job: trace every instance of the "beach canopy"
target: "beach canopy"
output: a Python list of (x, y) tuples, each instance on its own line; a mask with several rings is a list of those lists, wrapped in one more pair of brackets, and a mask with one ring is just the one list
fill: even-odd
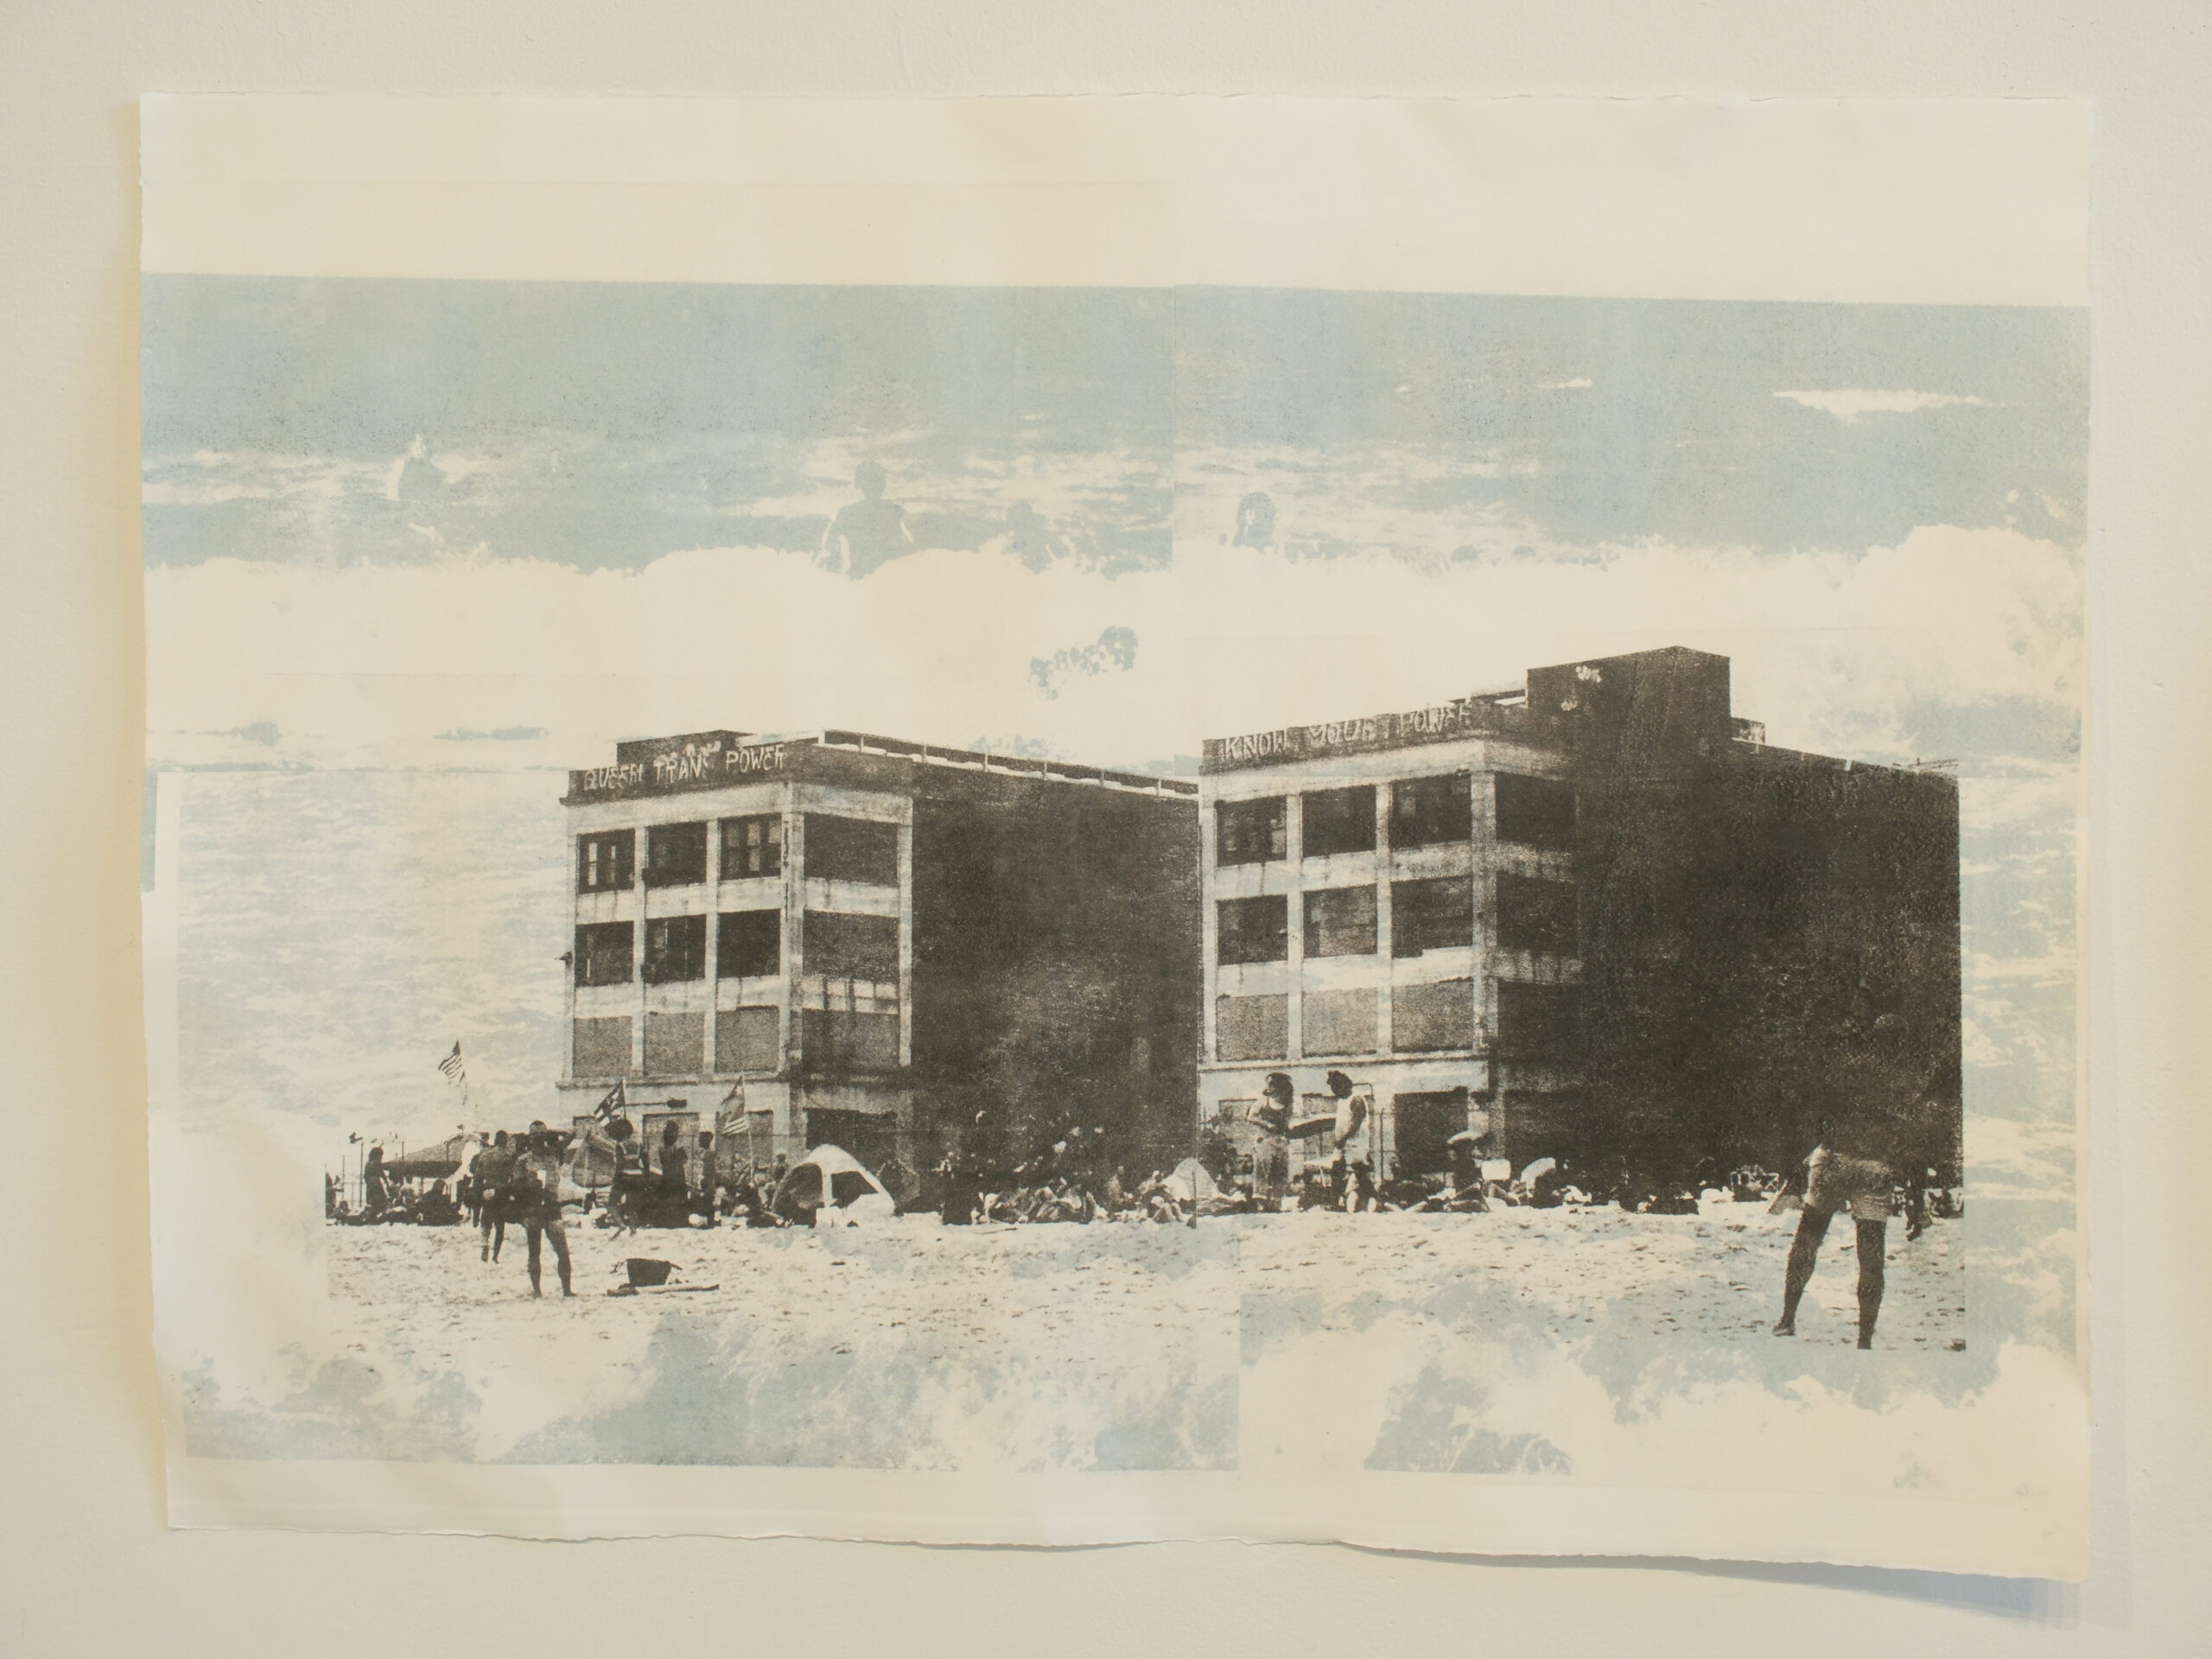
[(848, 1152), (834, 1145), (817, 1146), (789, 1169), (775, 1192), (772, 1205), (780, 1213), (791, 1207), (810, 1210), (823, 1206), (851, 1210), (855, 1205), (888, 1211), (895, 1203), (881, 1182)]
[(1220, 1198), (1220, 1190), (1210, 1173), (1196, 1158), (1185, 1157), (1162, 1182), (1169, 1193), (1179, 1201), (1185, 1204), (1200, 1205)]
[(407, 1179), (443, 1179), (452, 1178), (461, 1167), (472, 1137), (465, 1134), (458, 1134), (442, 1141), (411, 1151), (404, 1158), (385, 1160), (382, 1166), (387, 1178)]

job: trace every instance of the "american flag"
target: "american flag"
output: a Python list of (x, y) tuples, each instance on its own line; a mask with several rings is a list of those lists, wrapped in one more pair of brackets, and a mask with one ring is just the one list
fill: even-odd
[(464, 1067), (460, 1041), (456, 1040), (450, 1053), (439, 1063), (438, 1071), (450, 1082), (459, 1081), (464, 1074)]
[(623, 1081), (619, 1080), (615, 1085), (594, 1109), (594, 1116), (602, 1123), (610, 1122), (626, 1108), (626, 1087)]

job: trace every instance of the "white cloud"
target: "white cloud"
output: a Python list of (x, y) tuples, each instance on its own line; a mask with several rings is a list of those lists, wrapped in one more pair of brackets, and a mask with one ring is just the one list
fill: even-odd
[(1827, 391), (1788, 390), (1776, 391), (1773, 396), (1825, 412), (1847, 423), (1854, 423), (1866, 415), (1881, 413), (1899, 414), (1957, 406), (1988, 407), (1986, 399), (1972, 395), (1924, 392), (1916, 391), (1853, 389)]
[(1576, 390), (1591, 388), (1593, 383), (1589, 377), (1578, 377), (1557, 381), (1540, 383), (1540, 390)]
[[(740, 548), (670, 555), (632, 574), (479, 556), (334, 569), (222, 560), (149, 573), (149, 692), (159, 728), (219, 733), (270, 721), (283, 741), (251, 758), (293, 764), (452, 766), (459, 756), (440, 732), (543, 727), (546, 737), (499, 745), (493, 765), (582, 765), (614, 736), (728, 726), (759, 731), (842, 726), (957, 743), (980, 731), (1016, 731), (1093, 764), (1134, 765), (1194, 752), (1201, 737), (1410, 707), (1516, 682), (1528, 666), (1675, 643), (1731, 655), (1739, 711), (1766, 721), (1773, 743), (1875, 759), (1912, 759), (1901, 715), (1913, 703), (2008, 697), (2068, 703), (2081, 695), (2079, 568), (2069, 551), (2003, 530), (1929, 528), (1892, 549), (1785, 557), (1656, 545), (1607, 550), (1592, 563), (1525, 558), (1421, 569), (1382, 554), (1292, 561), (1205, 538), (1181, 544), (1173, 569), (1103, 576), (1063, 562), (1034, 572), (1000, 552), (924, 551), (854, 583), (796, 554)], [(1112, 626), (1135, 632), (1138, 655), (1128, 672), (1070, 681), (1048, 700), (1033, 681), (1030, 663)], [(2022, 776), (1982, 809), (2000, 817), (2061, 809), (2069, 780)], [(182, 760), (157, 733), (155, 764)]]

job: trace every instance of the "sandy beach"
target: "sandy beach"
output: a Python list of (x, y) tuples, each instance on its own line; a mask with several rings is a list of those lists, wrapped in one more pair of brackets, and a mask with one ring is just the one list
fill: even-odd
[[(1765, 1204), (1719, 1204), (1695, 1217), (1634, 1216), (1613, 1208), (1502, 1211), (1477, 1216), (1302, 1214), (1211, 1218), (1196, 1229), (1133, 1222), (954, 1230), (925, 1216), (822, 1230), (668, 1230), (623, 1236), (570, 1215), (575, 1299), (561, 1299), (548, 1253), (543, 1300), (531, 1298), (517, 1228), (497, 1263), (482, 1262), (474, 1230), (389, 1227), (327, 1229), (331, 1308), (339, 1351), (276, 1408), (302, 1420), (351, 1412), (355, 1438), (370, 1424), (372, 1453), (430, 1456), (524, 1461), (621, 1460), (927, 1468), (972, 1466), (1222, 1469), (1236, 1465), (1239, 1371), (1274, 1345), (1388, 1331), (1395, 1344), (1679, 1346), (1685, 1354), (1769, 1344), (1795, 1214), (1769, 1215)], [(1932, 1354), (1964, 1347), (1965, 1262), (1959, 1224), (1938, 1224), (1910, 1243), (1893, 1222), (1879, 1347)], [(1801, 1315), (1799, 1344), (1848, 1348), (1855, 1335), (1855, 1268), (1850, 1226), (1835, 1225)], [(632, 1255), (671, 1261), (679, 1288), (610, 1297)]]

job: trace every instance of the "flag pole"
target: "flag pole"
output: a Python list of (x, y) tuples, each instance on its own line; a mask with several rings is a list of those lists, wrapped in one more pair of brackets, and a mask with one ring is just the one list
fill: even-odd
[[(1198, 1154), (1202, 1141), (1202, 1096), (1194, 1096), (1192, 1109), (1191, 1128), (1191, 1157), (1195, 1166), (1201, 1167)], [(1190, 1212), (1186, 1224), (1192, 1230), (1197, 1230), (1198, 1222), (1199, 1184), (1194, 1169)]]

